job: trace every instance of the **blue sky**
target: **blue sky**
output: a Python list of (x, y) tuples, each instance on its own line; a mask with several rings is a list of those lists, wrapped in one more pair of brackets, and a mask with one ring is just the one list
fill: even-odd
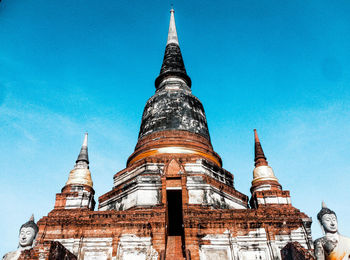
[(89, 131), (89, 146), (90, 166), (97, 198), (112, 188), (112, 176), (124, 167), (136, 144), (143, 108), (147, 100), (154, 92), (154, 81), (160, 70), (167, 37), (170, 4), (173, 2), (179, 40), (187, 71), (193, 82), (192, 91), (204, 104), (214, 149), (222, 156), (224, 167), (234, 174), (236, 189), (248, 195), (252, 179), (253, 161), (253, 129), (257, 128), (267, 158), (284, 189), (290, 190), (293, 205), (313, 218), (313, 238), (319, 237), (321, 233), (316, 217), (323, 199), (338, 214), (340, 233), (350, 236), (349, 202), (350, 92), (350, 1), (299, 1), (120, 1), (64, 0), (58, 1), (36, 0), (2, 0), (0, 8), (0, 170), (2, 215), (0, 225), (6, 239), (0, 241), (0, 255), (17, 247), (18, 228), (34, 213), (37, 220), (53, 209), (56, 194), (64, 185), (78, 155), (85, 131)]

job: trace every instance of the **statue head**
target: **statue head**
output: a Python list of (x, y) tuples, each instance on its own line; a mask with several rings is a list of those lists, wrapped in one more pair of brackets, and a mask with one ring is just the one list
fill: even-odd
[(34, 239), (35, 239), (39, 229), (37, 225), (36, 225), (34, 221), (34, 217), (33, 214), (29, 221), (23, 224), (20, 229), (19, 234), (19, 247), (23, 248), (30, 247), (33, 245)]
[(337, 220), (336, 213), (328, 208), (327, 207), (323, 201), (322, 204), (322, 208), (318, 214), (317, 213), (317, 217), (325, 232), (328, 233), (336, 233), (338, 230), (338, 224)]

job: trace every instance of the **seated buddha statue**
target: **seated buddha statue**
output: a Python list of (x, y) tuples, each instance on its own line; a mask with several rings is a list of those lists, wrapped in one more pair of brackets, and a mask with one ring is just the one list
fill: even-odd
[(3, 256), (3, 260), (17, 260), (21, 254), (22, 251), (25, 250), (31, 249), (33, 247), (34, 241), (38, 232), (38, 226), (35, 224), (34, 220), (34, 216), (32, 216), (29, 221), (23, 224), (20, 229), (19, 234), (19, 244), (17, 250), (8, 253)]
[(336, 214), (326, 206), (324, 202), (322, 202), (322, 208), (318, 214), (317, 217), (319, 221), (324, 232), (325, 236), (315, 240), (314, 242), (315, 256), (317, 260), (341, 260), (350, 259), (350, 238), (343, 236), (338, 233), (338, 223)]

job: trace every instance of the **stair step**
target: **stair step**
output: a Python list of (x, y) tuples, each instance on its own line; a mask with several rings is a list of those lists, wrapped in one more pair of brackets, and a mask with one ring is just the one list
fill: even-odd
[(166, 257), (165, 259), (168, 260), (185, 260), (182, 253), (182, 243), (181, 236), (168, 236), (167, 244)]

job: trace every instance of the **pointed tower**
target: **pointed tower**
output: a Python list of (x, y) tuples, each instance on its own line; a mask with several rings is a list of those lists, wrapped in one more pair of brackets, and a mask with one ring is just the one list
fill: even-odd
[(191, 78), (187, 75), (179, 44), (175, 22), (174, 12), (175, 13), (174, 9), (171, 9), (170, 12), (171, 13), (169, 26), (168, 37), (164, 57), (163, 62), (160, 73), (155, 82), (156, 90), (160, 89), (166, 85), (163, 79), (167, 79), (171, 81), (176, 81), (181, 84), (182, 82), (183, 87), (191, 88)]
[[(155, 81), (156, 92), (147, 102), (144, 109), (137, 143), (134, 151), (128, 159), (126, 169), (114, 174), (114, 186), (111, 191), (99, 197), (99, 211), (120, 210), (126, 211), (135, 209), (142, 210), (156, 208), (164, 210), (165, 215), (163, 219), (165, 236), (157, 241), (157, 246), (162, 247), (162, 238), (166, 244), (161, 250), (166, 250), (165, 259), (183, 258), (187, 249), (184, 238), (186, 218), (188, 222), (192, 217), (184, 212), (190, 207), (196, 207), (200, 212), (203, 208), (220, 209), (248, 209), (248, 197), (234, 188), (233, 175), (222, 167), (221, 157), (213, 150), (208, 129), (206, 117), (203, 106), (199, 99), (192, 94), (191, 85), (191, 80), (187, 73), (180, 48), (175, 22), (174, 12), (171, 8), (168, 35), (163, 60), (159, 74)], [(177, 253), (173, 252), (175, 248), (179, 249)]]
[(164, 56), (159, 75), (155, 81), (156, 92), (147, 102), (144, 109), (137, 143), (134, 151), (128, 159), (126, 169), (115, 174), (113, 190), (99, 198), (99, 210), (106, 210), (113, 209), (124, 210), (136, 207), (151, 207), (159, 205), (166, 205), (168, 196), (176, 196), (182, 200), (178, 205), (184, 204), (203, 205), (215, 208), (232, 208), (243, 209), (248, 207), (248, 198), (234, 189), (233, 175), (222, 168), (222, 162), (220, 156), (213, 150), (208, 129), (206, 117), (203, 106), (199, 99), (192, 94), (191, 85), (191, 80), (187, 73), (181, 52), (175, 22), (174, 9), (171, 9), (169, 27)]
[(135, 151), (128, 159), (128, 166), (150, 155), (161, 154), (167, 154), (171, 152), (199, 154), (203, 155), (209, 160), (219, 166), (222, 165), (221, 158), (213, 150), (210, 139), (204, 108), (199, 99), (192, 95), (191, 88), (191, 80), (186, 71), (180, 48), (175, 24), (174, 9), (170, 9), (170, 21), (166, 47), (162, 64), (159, 76), (155, 80), (156, 93), (147, 101), (142, 118), (138, 142), (136, 146)]
[(283, 191), (281, 186), (278, 181), (274, 173), (272, 168), (269, 166), (262, 148), (256, 129), (254, 129), (255, 156), (255, 167), (253, 171), (253, 179), (251, 189), (252, 197), (250, 203), (252, 208), (256, 208), (260, 205), (278, 205), (283, 204), (287, 205), (291, 203), (289, 191)]
[(82, 146), (74, 167), (71, 171), (65, 186), (62, 189), (61, 193), (56, 194), (56, 198), (55, 209), (66, 209), (87, 208), (93, 210), (95, 205), (93, 183), (91, 178), (91, 174), (89, 169), (88, 148), (88, 135), (86, 132)]

